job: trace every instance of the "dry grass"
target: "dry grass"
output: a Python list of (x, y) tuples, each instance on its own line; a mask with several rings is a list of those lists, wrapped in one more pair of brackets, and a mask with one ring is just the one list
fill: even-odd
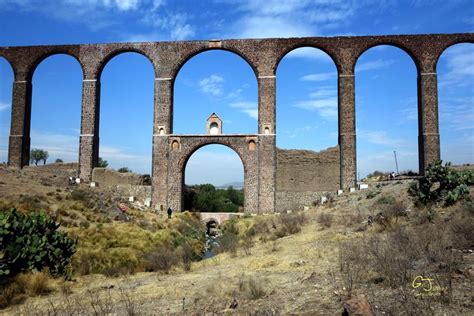
[[(365, 192), (362, 200), (357, 200), (357, 194), (338, 197), (331, 209), (321, 206), (318, 210), (305, 212), (306, 222), (301, 225), (298, 233), (285, 235), (277, 238), (276, 232), (284, 230), (282, 221), (276, 216), (259, 216), (252, 218), (245, 218), (235, 224), (238, 236), (251, 236), (254, 243), (250, 255), (232, 257), (230, 253), (222, 253), (211, 259), (193, 263), (193, 270), (183, 274), (182, 269), (172, 268), (168, 274), (139, 272), (128, 277), (120, 276), (112, 279), (99, 275), (79, 276), (65, 295), (58, 290), (46, 296), (39, 296), (14, 309), (8, 309), (4, 312), (12, 314), (33, 310), (43, 313), (59, 314), (71, 310), (78, 314), (94, 314), (87, 290), (99, 292), (101, 303), (111, 302), (114, 314), (180, 314), (341, 314), (342, 302), (348, 297), (366, 295), (376, 314), (418, 314), (431, 313), (460, 315), (469, 313), (474, 308), (471, 297), (472, 285), (464, 275), (468, 265), (474, 262), (471, 254), (461, 252), (472, 240), (472, 224), (467, 210), (438, 210), (438, 215), (433, 222), (420, 225), (414, 220), (416, 210), (405, 216), (400, 216), (387, 228), (379, 229), (380, 224), (376, 223), (362, 231), (347, 229), (346, 223), (356, 222), (359, 226), (371, 211), (372, 205), (378, 198), (365, 199)], [(419, 273), (435, 279), (434, 284), (438, 296), (418, 298), (411, 286), (411, 277)], [(333, 215), (332, 225), (322, 231), (317, 219), (322, 210)], [(391, 188), (381, 187), (381, 195)], [(229, 308), (234, 301), (239, 305), (234, 309)], [(121, 226), (125, 233), (128, 226)], [(407, 208), (413, 208), (406, 200)], [(134, 242), (145, 243), (137, 238)], [(148, 233), (140, 236), (148, 238)]]

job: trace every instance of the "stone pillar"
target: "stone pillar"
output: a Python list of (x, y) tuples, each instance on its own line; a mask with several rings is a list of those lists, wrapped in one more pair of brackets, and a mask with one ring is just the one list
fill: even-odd
[(97, 166), (99, 151), (99, 126), (100, 104), (100, 82), (96, 79), (83, 79), (83, 86), (82, 101), (81, 124), (80, 144), (79, 153), (79, 168), (80, 178), (86, 181), (90, 181), (91, 180), (93, 168)]
[(439, 136), (438, 113), (437, 75), (435, 72), (421, 72), (418, 76), (418, 122), (419, 132), (419, 170), (420, 174), (424, 174), (425, 169), (428, 167), (428, 164), (440, 159), (440, 141)]
[(259, 100), (258, 111), (258, 131), (259, 135), (258, 140), (258, 170), (259, 174), (258, 181), (259, 194), (258, 212), (275, 212), (276, 161), (276, 76), (272, 75), (258, 75)]
[[(248, 149), (248, 144), (244, 151), (246, 152), (244, 160), (242, 162), (244, 166), (244, 209), (245, 213), (259, 213), (259, 186), (258, 188), (259, 180), (259, 169), (258, 150), (256, 149), (252, 151)], [(258, 142), (258, 139), (255, 140)]]
[(340, 185), (341, 189), (347, 189), (356, 186), (356, 141), (355, 118), (355, 85), (354, 87), (355, 78), (353, 73), (346, 73), (344, 74), (339, 74), (338, 81), (338, 129), (339, 133), (338, 140), (340, 151)]
[(274, 212), (275, 210), (275, 198), (276, 190), (275, 192), (276, 180), (276, 135), (259, 135), (258, 140), (258, 169), (259, 177), (258, 181), (259, 193), (259, 213)]
[[(168, 173), (169, 161), (169, 136), (173, 131), (172, 121), (173, 109), (173, 88), (174, 82), (171, 77), (163, 77), (159, 78), (155, 78), (154, 91), (154, 112), (152, 162), (152, 202), (156, 210), (166, 210), (169, 206)], [(179, 210), (175, 207), (181, 207), (176, 205), (172, 205), (173, 210)]]
[(276, 134), (276, 124), (275, 120), (276, 114), (276, 78), (273, 74), (269, 76), (259, 76), (258, 79), (258, 131), (259, 134), (265, 134), (265, 129), (270, 134)]
[[(161, 210), (166, 211), (168, 207), (168, 185), (169, 147), (169, 136), (165, 135), (153, 135), (153, 139), (152, 178), (152, 203), (154, 208), (159, 211)], [(177, 211), (174, 207), (173, 209)]]
[(32, 85), (30, 80), (22, 80), (13, 82), (12, 110), (11, 119), (11, 125), (9, 141), (8, 162), (9, 167), (21, 168), (29, 164), (30, 140), (31, 103)]

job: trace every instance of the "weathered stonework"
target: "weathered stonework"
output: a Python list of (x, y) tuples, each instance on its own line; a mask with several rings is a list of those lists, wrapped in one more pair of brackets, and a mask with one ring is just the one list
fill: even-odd
[(110, 186), (123, 185), (138, 186), (142, 185), (143, 180), (141, 175), (130, 172), (122, 173), (114, 170), (103, 168), (94, 168), (92, 175), (92, 181), (96, 182), (99, 186)]
[[(17, 47), (0, 47), (0, 55), (11, 64), (14, 74), (11, 129), (9, 143), (8, 164), (19, 169), (29, 164), (32, 77), (37, 65), (46, 58), (55, 54), (66, 54), (72, 56), (80, 63), (83, 73), (83, 92), (80, 149), (80, 177), (88, 181), (98, 161), (99, 135), (100, 82), (102, 69), (116, 55), (126, 52), (136, 52), (148, 58), (153, 66), (155, 75), (153, 146), (153, 201), (154, 205), (179, 206), (181, 197), (170, 196), (168, 192), (180, 193), (181, 188), (173, 181), (182, 181), (173, 173), (182, 171), (167, 160), (179, 154), (169, 152), (170, 140), (173, 135), (173, 91), (174, 81), (181, 67), (196, 54), (213, 49), (220, 49), (232, 52), (246, 60), (255, 73), (258, 83), (259, 94), (258, 117), (258, 133), (252, 157), (259, 156), (255, 161), (257, 194), (257, 206), (249, 206), (252, 210), (271, 211), (275, 208), (275, 183), (276, 173), (275, 140), (277, 132), (275, 109), (276, 70), (281, 59), (292, 50), (302, 47), (313, 47), (323, 50), (332, 58), (338, 70), (339, 137), (340, 159), (339, 187), (345, 189), (356, 186), (356, 151), (354, 69), (359, 56), (372, 47), (379, 45), (392, 45), (400, 48), (409, 54), (417, 67), (418, 74), (419, 160), (420, 172), (424, 171), (427, 165), (440, 157), (439, 137), (436, 63), (445, 49), (457, 43), (474, 43), (474, 33), (455, 34), (319, 37), (229, 40), (96, 44)], [(192, 140), (185, 140), (180, 150), (196, 147), (188, 143)], [(231, 135), (222, 135), (219, 143), (225, 143), (225, 138)], [(244, 147), (237, 149), (243, 152)]]
[(305, 206), (310, 206), (313, 202), (318, 201), (320, 196), (325, 192), (336, 192), (340, 187), (340, 152), (338, 146), (318, 152), (307, 150), (286, 150), (277, 148), (276, 153), (276, 211), (281, 212), (287, 210), (301, 210)]

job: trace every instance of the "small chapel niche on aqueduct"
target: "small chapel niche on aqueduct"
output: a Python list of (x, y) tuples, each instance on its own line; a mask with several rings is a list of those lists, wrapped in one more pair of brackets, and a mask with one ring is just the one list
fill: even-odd
[(216, 113), (213, 113), (208, 117), (206, 125), (207, 133), (207, 134), (212, 135), (218, 135), (222, 134), (222, 121)]

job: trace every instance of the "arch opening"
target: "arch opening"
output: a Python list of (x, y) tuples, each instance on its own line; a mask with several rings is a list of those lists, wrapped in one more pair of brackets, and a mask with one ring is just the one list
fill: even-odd
[(12, 87), (14, 79), (14, 73), (13, 69), (8, 61), (4, 58), (0, 56), (0, 163), (8, 162), (8, 149), (11, 120), (12, 100)]
[(294, 149), (304, 149), (319, 151), (337, 145), (337, 116), (338, 112), (337, 97), (338, 90), (337, 81), (338, 74), (336, 65), (331, 57), (321, 49), (310, 47), (301, 47), (288, 52), (279, 62), (277, 70), (276, 95), (277, 106), (276, 111), (276, 124), (278, 128), (277, 146), (281, 148)]
[(355, 94), (357, 149), (357, 173), (358, 179), (375, 176), (387, 177), (392, 172), (400, 174), (413, 175), (419, 172), (418, 118), (417, 67), (412, 57), (404, 50), (398, 47), (389, 45), (377, 45), (365, 51), (357, 60), (355, 68)]
[[(108, 167), (118, 170), (125, 167), (135, 173), (147, 175), (151, 174), (152, 165), (151, 161), (153, 126), (154, 74), (154, 69), (149, 59), (139, 53), (131, 52), (125, 52), (114, 55), (104, 66), (100, 79), (101, 83), (100, 100), (101, 100), (100, 111), (101, 122), (99, 130), (100, 136), (99, 156), (108, 163)], [(163, 129), (158, 133), (163, 134)]]
[(39, 161), (30, 155), (30, 164), (45, 163), (78, 162), (79, 140), (81, 117), (82, 82), (83, 76), (82, 67), (75, 57), (64, 54), (53, 54), (42, 60), (37, 66), (32, 74), (32, 97), (30, 134), (31, 140), (30, 150), (40, 149), (48, 152), (47, 159)]
[(439, 119), (440, 149), (441, 159), (444, 162), (450, 162), (455, 165), (461, 165), (474, 163), (474, 54), (474, 44), (470, 43), (462, 43), (448, 47), (441, 55), (437, 63), (438, 85), (438, 103)]
[(199, 53), (190, 58), (180, 69), (174, 82), (173, 132), (181, 134), (206, 134), (206, 121), (211, 113), (217, 113), (225, 124), (226, 134), (253, 134), (257, 133), (258, 107), (258, 88), (255, 74), (251, 66), (241, 57), (235, 53), (220, 49), (216, 49)]
[(242, 212), (244, 208), (244, 186), (245, 170), (243, 161), (236, 151), (224, 145), (211, 144), (202, 146), (191, 154), (188, 159), (183, 168), (183, 204), (185, 210), (205, 212)]

